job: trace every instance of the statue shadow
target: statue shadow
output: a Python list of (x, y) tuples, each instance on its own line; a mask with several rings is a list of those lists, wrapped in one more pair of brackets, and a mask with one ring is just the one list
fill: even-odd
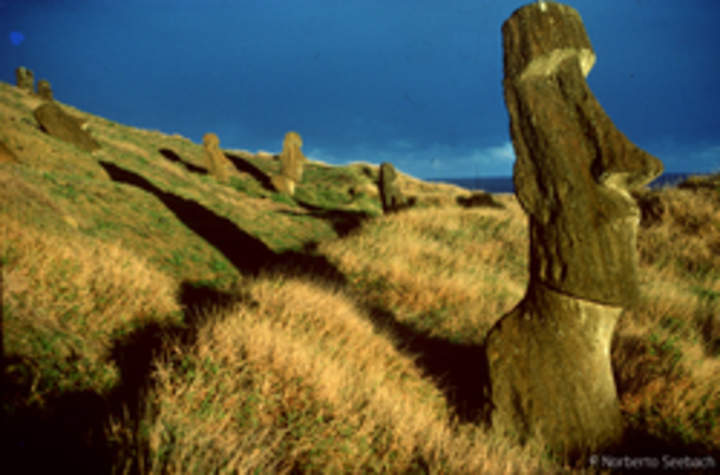
[(262, 241), (241, 229), (232, 221), (216, 214), (194, 201), (183, 198), (172, 193), (163, 191), (138, 174), (122, 168), (110, 162), (101, 161), (100, 165), (104, 168), (113, 181), (134, 186), (154, 195), (185, 225), (224, 255), (228, 260), (241, 274), (257, 275), (262, 271), (278, 271), (295, 275), (312, 273), (314, 277), (331, 281), (335, 283), (345, 283), (345, 277), (323, 256), (308, 252), (286, 251), (282, 253), (275, 253)]
[[(247, 294), (222, 292), (205, 285), (184, 281), (180, 287), (178, 298), (184, 310), (182, 322), (166, 323), (151, 321), (115, 338), (108, 353), (107, 361), (114, 363), (119, 373), (118, 384), (106, 395), (91, 390), (69, 391), (47, 391), (41, 405), (23, 405), (34, 383), (32, 363), (12, 354), (8, 361), (14, 368), (13, 377), (3, 382), (3, 412), (0, 419), (3, 435), (2, 445), (3, 469), (11, 473), (51, 473), (59, 467), (75, 473), (107, 473), (124, 466), (124, 473), (142, 473), (139, 460), (147, 461), (149, 451), (145, 441), (134, 438), (140, 433), (140, 423), (146, 410), (147, 394), (152, 388), (153, 361), (165, 354), (169, 344), (180, 345), (182, 355), (196, 342), (198, 330), (210, 319), (221, 315), (208, 310), (225, 310), (235, 305), (258, 305)], [(123, 423), (126, 437), (130, 433), (133, 440), (115, 440), (107, 431), (110, 421)], [(71, 355), (65, 363), (69, 365), (80, 359), (78, 355)], [(170, 359), (169, 364), (183, 363)]]
[(460, 422), (477, 423), (489, 428), (490, 419), (489, 374), (484, 344), (476, 344), (456, 343), (444, 338), (433, 337), (421, 332), (409, 325), (398, 321), (393, 312), (371, 304), (364, 309), (370, 317), (376, 328), (389, 334), (396, 343), (396, 348), (414, 357), (417, 365), (437, 384)]
[(359, 227), (365, 221), (373, 217), (370, 213), (363, 211), (344, 210), (323, 208), (296, 199), (295, 202), (302, 208), (309, 212), (305, 213), (285, 210), (278, 211), (283, 214), (297, 216), (309, 216), (330, 222), (334, 230), (339, 237), (344, 237)]
[(173, 150), (165, 148), (158, 149), (158, 151), (161, 155), (169, 161), (174, 163), (178, 163), (182, 165), (187, 171), (200, 174), (207, 175), (208, 171), (206, 168), (197, 166), (191, 163), (185, 161), (177, 154)]
[(231, 161), (237, 170), (244, 172), (250, 175), (263, 186), (262, 187), (270, 191), (275, 191), (275, 190), (271, 183), (270, 176), (262, 170), (247, 160), (235, 155), (224, 153), (227, 159)]

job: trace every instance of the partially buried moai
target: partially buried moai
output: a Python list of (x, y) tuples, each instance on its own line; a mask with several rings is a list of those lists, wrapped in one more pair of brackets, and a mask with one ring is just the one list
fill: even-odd
[(37, 95), (43, 99), (47, 101), (53, 101), (53, 94), (50, 82), (46, 79), (38, 80), (37, 87)]
[(228, 173), (227, 168), (228, 166), (227, 159), (219, 147), (219, 137), (215, 134), (210, 132), (203, 135), (203, 143), (208, 171), (220, 182), (226, 182), (228, 179)]
[(404, 207), (405, 201), (395, 182), (397, 177), (396, 171), (394, 167), (391, 163), (385, 162), (380, 166), (378, 187), (382, 206), (384, 214), (390, 213), (398, 211)]
[(286, 133), (283, 143), (283, 148), (279, 158), (281, 162), (281, 171), (279, 175), (273, 175), (270, 180), (277, 191), (293, 196), (296, 184), (300, 182), (302, 178), (306, 158), (303, 154), (301, 148), (303, 144), (301, 137), (297, 132), (291, 131)]
[(515, 154), (514, 183), (518, 200), (529, 217), (530, 251), (529, 285), (522, 301), (494, 325), (486, 339), (492, 428), (525, 440), (538, 434), (557, 452), (572, 458), (619, 442), (624, 429), (610, 359), (611, 337), (622, 309), (633, 304), (639, 292), (636, 238), (640, 212), (628, 191), (646, 184), (662, 172), (662, 163), (630, 142), (612, 123), (584, 81), (596, 59), (578, 12), (562, 4), (546, 2), (528, 5), (514, 12), (502, 27), (504, 54), (504, 90)]
[(16, 86), (21, 89), (26, 91), (29, 93), (34, 93), (34, 75), (32, 71), (22, 66), (16, 68)]

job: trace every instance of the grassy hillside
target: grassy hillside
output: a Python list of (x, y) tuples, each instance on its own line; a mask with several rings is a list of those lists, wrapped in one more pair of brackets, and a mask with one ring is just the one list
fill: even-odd
[[(417, 197), (418, 207), (385, 217), (374, 190), (378, 167), (362, 163), (338, 168), (311, 161), (293, 199), (270, 190), (266, 176), (281, 166), (272, 156), (225, 150), (234, 167), (229, 183), (219, 183), (206, 172), (202, 146), (180, 136), (129, 127), (62, 105), (66, 111), (87, 121), (88, 131), (103, 147), (92, 155), (44, 134), (31, 115), (40, 100), (0, 82), (0, 141), (18, 157), (0, 164), (0, 246), (5, 381), (2, 401), (3, 465), (18, 464), (23, 471), (61, 467), (94, 473), (336, 472), (493, 473), (584, 471), (584, 467), (564, 467), (538, 443), (522, 448), (492, 433), (483, 423), (481, 385), (477, 367), (487, 329), (522, 298), (527, 280), (527, 219), (512, 194), (495, 197), (507, 207), (463, 209), (454, 203), (470, 193), (451, 185), (429, 184), (400, 173), (400, 190)], [(720, 466), (720, 186), (700, 177), (693, 188), (666, 188), (657, 193), (661, 212), (639, 232), (643, 299), (621, 316), (611, 355), (623, 411), (630, 428), (626, 454), (713, 455)]]

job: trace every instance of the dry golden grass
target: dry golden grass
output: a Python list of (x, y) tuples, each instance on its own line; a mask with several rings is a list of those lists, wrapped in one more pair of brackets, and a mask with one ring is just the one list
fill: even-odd
[[(106, 362), (107, 353), (119, 331), (127, 331), (140, 324), (156, 319), (166, 319), (180, 309), (175, 299), (176, 282), (151, 267), (144, 261), (116, 244), (108, 244), (77, 237), (72, 240), (59, 236), (54, 236), (5, 216), (2, 223), (0, 250), (4, 263), (4, 303), (10, 310), (4, 314), (5, 347), (7, 352), (39, 363), (48, 357), (69, 363), (67, 370), (72, 370), (72, 362), (76, 362), (78, 373), (71, 379), (66, 379), (67, 375), (56, 375), (57, 388), (42, 379), (47, 377), (41, 364), (34, 365), (33, 385), (45, 385), (48, 392), (80, 386), (103, 392), (114, 383), (116, 368)], [(40, 389), (31, 394), (31, 399), (43, 400), (44, 390)]]
[[(446, 473), (516, 473), (550, 468), (529, 448), (521, 449), (491, 438), (471, 425), (459, 426), (453, 423), (440, 391), (418, 371), (411, 358), (399, 352), (385, 336), (376, 332), (366, 316), (342, 292), (307, 279), (290, 279), (279, 282), (277, 277), (269, 276), (247, 283), (249, 295), (255, 304), (232, 309), (200, 329), (196, 344), (189, 351), (171, 343), (165, 359), (156, 366), (157, 385), (149, 412), (155, 415), (148, 429), (152, 455), (148, 473), (205, 471), (210, 467), (242, 472), (257, 470), (287, 473), (293, 470), (356, 473), (371, 471), (401, 472), (423, 468)], [(114, 436), (122, 438), (122, 424), (115, 422)], [(172, 437), (182, 437), (183, 443), (171, 443)]]
[[(434, 205), (367, 220), (343, 238), (328, 239), (328, 221), (291, 202), (247, 194), (166, 160), (157, 150), (170, 147), (188, 164), (202, 164), (202, 147), (179, 137), (122, 126), (68, 107), (69, 113), (89, 119), (91, 132), (105, 147), (94, 157), (45, 136), (33, 126), (29, 100), (0, 82), (0, 119), (12, 126), (0, 130), (0, 139), (17, 151), (21, 164), (0, 166), (0, 261), (4, 278), (2, 297), (8, 397), (3, 400), (4, 420), (26, 446), (56, 469), (59, 455), (30, 434), (44, 434), (76, 463), (103, 447), (112, 454), (100, 458), (94, 472), (187, 473), (228, 472), (311, 472), (518, 473), (593, 472), (585, 467), (566, 468), (544, 453), (540, 439), (522, 448), (463, 415), (442, 374), (464, 363), (473, 379), (473, 361), (447, 361), (432, 347), (478, 350), (490, 326), (521, 299), (527, 284), (528, 220), (512, 194), (495, 196), (506, 209), (460, 209), (454, 199), (465, 191), (452, 186), (428, 184), (400, 174), (402, 191)], [(637, 307), (623, 312), (615, 334), (611, 356), (623, 412), (632, 429), (679, 448), (700, 446), (709, 453), (720, 454), (720, 206), (717, 189), (684, 190), (669, 187), (659, 193), (667, 208), (661, 222), (638, 231), (642, 296)], [(272, 269), (253, 277), (242, 275), (183, 212), (221, 221), (237, 240), (246, 234), (284, 251), (291, 245), (269, 243), (294, 238), (314, 249), (315, 264), (290, 275)], [(153, 187), (113, 181), (97, 160), (114, 163)], [(360, 183), (328, 179), (321, 189), (324, 204)], [(100, 401), (93, 425), (84, 419), (89, 395)], [(335, 167), (316, 167), (314, 179), (342, 176)], [(345, 201), (329, 209), (336, 215), (354, 217)], [(345, 281), (327, 282), (332, 269)], [(24, 457), (19, 443), (8, 447)]]
[(526, 222), (520, 215), (519, 207), (507, 210), (485, 209), (464, 210), (456, 208), (414, 209), (369, 223), (363, 231), (346, 239), (322, 244), (320, 250), (332, 260), (342, 272), (363, 288), (362, 299), (395, 310), (400, 320), (412, 320), (434, 336), (444, 336), (479, 343), (484, 333), (499, 315), (509, 310), (524, 294), (527, 278), (525, 249), (527, 237)]

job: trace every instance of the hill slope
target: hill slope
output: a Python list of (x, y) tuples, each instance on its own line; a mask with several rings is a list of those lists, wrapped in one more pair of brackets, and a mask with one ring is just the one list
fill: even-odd
[[(4, 345), (3, 460), (27, 470), (60, 464), (85, 471), (208, 472), (216, 470), (487, 473), (561, 470), (562, 466), (537, 443), (521, 447), (493, 434), (483, 423), (481, 357), (485, 331), (521, 299), (527, 282), (527, 219), (513, 196), (499, 196), (506, 209), (462, 209), (454, 203), (468, 192), (454, 186), (425, 183), (400, 173), (400, 189), (419, 198), (417, 208), (383, 217), (373, 190), (378, 168), (364, 163), (338, 167), (310, 162), (294, 199), (272, 192), (265, 178), (280, 167), (272, 157), (225, 150), (234, 167), (229, 184), (218, 183), (205, 171), (202, 146), (181, 137), (129, 127), (62, 105), (67, 112), (84, 120), (102, 149), (89, 154), (45, 134), (32, 117), (40, 99), (0, 82), (0, 141), (17, 157), (0, 165), (0, 246)], [(613, 346), (613, 362), (623, 409), (630, 428), (627, 453), (711, 454), (720, 462), (720, 190), (709, 179), (697, 178), (704, 186), (664, 189), (654, 195), (654, 222), (648, 219), (639, 236), (643, 282), (641, 306), (623, 313)]]

